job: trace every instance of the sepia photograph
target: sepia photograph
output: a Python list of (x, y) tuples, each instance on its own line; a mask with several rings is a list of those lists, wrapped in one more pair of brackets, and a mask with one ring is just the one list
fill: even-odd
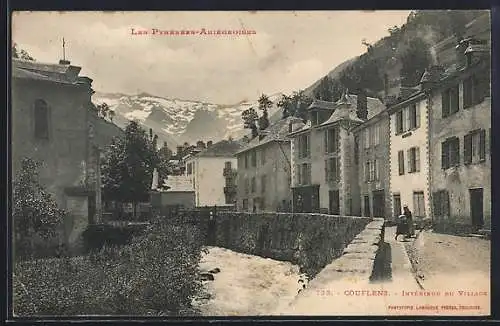
[(91, 317), (194, 317), (275, 316), (491, 316), (491, 294), (491, 18), (489, 10), (258, 11), (14, 11), (11, 19), (11, 203), (11, 313), (14, 318)]

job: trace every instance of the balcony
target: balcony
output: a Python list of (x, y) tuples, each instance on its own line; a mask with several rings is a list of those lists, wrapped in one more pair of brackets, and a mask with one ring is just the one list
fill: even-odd
[(237, 171), (231, 168), (227, 168), (227, 167), (223, 169), (223, 175), (224, 177), (228, 177), (236, 175)]
[(232, 186), (225, 186), (224, 189), (224, 194), (228, 195), (232, 195), (236, 194), (236, 186), (234, 185), (230, 185)]

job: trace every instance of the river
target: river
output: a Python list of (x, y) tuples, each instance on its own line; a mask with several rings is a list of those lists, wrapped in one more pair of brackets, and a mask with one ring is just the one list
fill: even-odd
[(205, 290), (210, 295), (209, 299), (196, 300), (195, 305), (204, 316), (245, 316), (268, 315), (282, 306), (286, 306), (294, 299), (305, 280), (304, 275), (300, 274), (299, 267), (288, 262), (278, 261), (267, 258), (239, 253), (227, 249), (216, 247), (208, 247), (208, 253), (204, 255), (200, 263), (200, 269), (205, 272), (215, 268), (220, 268), (220, 273), (214, 273), (214, 281), (204, 281)]

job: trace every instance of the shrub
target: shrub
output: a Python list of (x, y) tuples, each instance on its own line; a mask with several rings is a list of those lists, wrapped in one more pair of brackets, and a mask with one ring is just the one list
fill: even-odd
[(100, 224), (93, 225), (89, 225), (82, 235), (86, 250), (89, 251), (101, 250), (105, 246), (119, 246), (129, 244), (132, 240), (133, 236), (138, 235), (144, 230), (144, 226), (139, 224), (126, 224), (122, 225)]
[(201, 282), (198, 278), (198, 266), (203, 247), (196, 227), (179, 224), (171, 224), (155, 221), (144, 234), (133, 238), (131, 244), (120, 247), (105, 246), (99, 251), (95, 251), (86, 256), (69, 258), (34, 260), (17, 263), (14, 267), (14, 313), (18, 316), (41, 315), (182, 315), (196, 313), (191, 306), (192, 298), (201, 291)]
[(24, 158), (21, 163), (21, 169), (17, 175), (13, 183), (13, 211), (15, 251), (16, 257), (35, 256), (35, 252), (40, 250), (39, 244), (35, 245), (35, 238), (41, 238), (47, 244), (49, 239), (53, 237), (57, 234), (57, 229), (61, 224), (66, 214), (64, 210), (58, 208), (57, 204), (50, 194), (40, 184), (38, 178), (38, 170), (41, 164), (29, 158)]

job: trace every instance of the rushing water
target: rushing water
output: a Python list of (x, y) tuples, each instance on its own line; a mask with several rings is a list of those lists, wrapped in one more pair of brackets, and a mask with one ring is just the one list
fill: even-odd
[(205, 281), (205, 289), (210, 295), (209, 299), (199, 299), (194, 303), (201, 311), (203, 315), (212, 316), (226, 316), (265, 315), (292, 301), (302, 287), (304, 276), (300, 274), (299, 267), (288, 262), (278, 261), (266, 258), (238, 253), (227, 249), (216, 247), (209, 247), (209, 253), (204, 255), (200, 265), (201, 271), (208, 271), (215, 268), (219, 268), (221, 272), (214, 274), (214, 281)]

